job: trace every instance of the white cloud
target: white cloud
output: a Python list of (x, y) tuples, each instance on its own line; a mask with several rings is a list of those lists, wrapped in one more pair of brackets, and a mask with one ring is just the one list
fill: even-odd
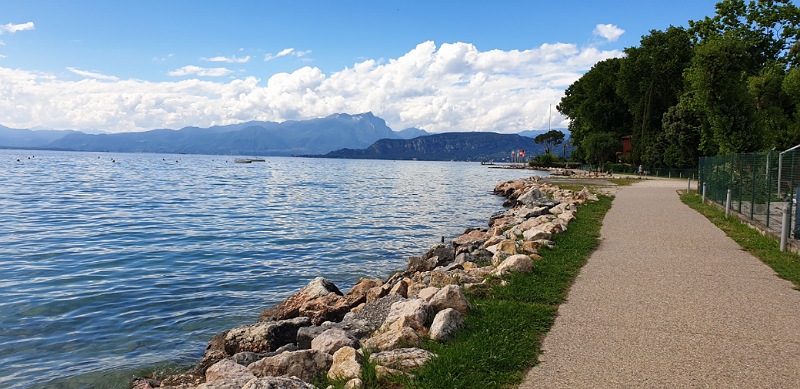
[(66, 69), (71, 72), (75, 74), (89, 78), (108, 81), (117, 81), (120, 79), (114, 76), (88, 71), (77, 69), (73, 67), (67, 67)]
[(311, 52), (310, 50), (302, 51), (296, 50), (293, 48), (287, 48), (280, 51), (276, 54), (269, 53), (265, 55), (264, 60), (266, 62), (282, 57), (288, 56), (292, 56), (300, 58), (305, 56)]
[(240, 57), (236, 57), (235, 55), (231, 57), (219, 56), (208, 58), (204, 58), (204, 60), (212, 62), (236, 63), (248, 63), (251, 58), (250, 56)]
[(594, 35), (602, 38), (610, 42), (617, 41), (621, 35), (623, 35), (625, 31), (612, 24), (597, 24), (593, 32)]
[(5, 32), (14, 33), (19, 31), (34, 30), (35, 26), (33, 22), (27, 22), (20, 24), (13, 24), (9, 23), (4, 25), (0, 25), (0, 34), (3, 34)]
[(232, 73), (232, 71), (228, 69), (224, 68), (204, 68), (190, 65), (168, 72), (168, 75), (173, 76), (183, 76), (194, 75), (204, 77), (219, 77), (228, 75)]
[[(480, 51), (470, 43), (448, 43), (438, 46), (431, 41), (422, 43), (399, 57), (386, 60), (365, 59), (337, 72), (325, 74), (319, 68), (306, 66), (292, 72), (275, 74), (265, 80), (249, 77), (222, 82), (193, 79), (163, 82), (150, 82), (138, 80), (113, 80), (91, 77), (78, 81), (62, 80), (51, 74), (0, 67), (0, 124), (18, 128), (91, 128), (114, 132), (231, 124), (250, 120), (279, 121), (323, 117), (337, 112), (356, 113), (371, 111), (384, 118), (396, 130), (414, 126), (431, 131), (494, 131), (506, 133), (547, 128), (549, 104), (557, 104), (567, 87), (598, 61), (624, 55), (620, 50), (604, 50), (564, 43), (546, 44), (527, 50), (502, 50)], [(187, 66), (170, 72), (174, 76), (223, 76), (233, 73), (229, 69)], [(553, 111), (553, 127), (566, 126), (567, 120)]]
[(5, 42), (2, 40), (0, 40), (0, 46), (5, 46)]

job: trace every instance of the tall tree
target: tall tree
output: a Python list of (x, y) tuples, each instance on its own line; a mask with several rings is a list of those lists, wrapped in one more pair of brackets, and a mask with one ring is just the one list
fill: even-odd
[(556, 130), (551, 130), (546, 133), (537, 135), (534, 139), (534, 142), (538, 144), (543, 144), (545, 150), (545, 154), (551, 154), (553, 148), (559, 145), (563, 142), (565, 135), (563, 132)]
[(642, 38), (639, 46), (624, 49), (627, 55), (621, 63), (617, 87), (618, 93), (627, 104), (633, 119), (631, 131), (633, 138), (633, 162), (657, 166), (662, 164), (663, 147), (659, 144), (662, 118), (669, 108), (677, 103), (679, 98), (684, 91), (682, 76), (685, 69), (689, 67), (693, 54), (692, 35), (683, 28), (670, 26), (666, 31), (653, 30)]
[(571, 119), (569, 126), (571, 133), (571, 143), (576, 147), (572, 154), (573, 158), (580, 159), (586, 158), (586, 151), (583, 140), (588, 134), (600, 132), (607, 132), (619, 137), (627, 134), (631, 127), (631, 116), (626, 104), (616, 92), (616, 87), (621, 61), (618, 57), (596, 63), (589, 71), (567, 88), (564, 96), (557, 106), (557, 110)]

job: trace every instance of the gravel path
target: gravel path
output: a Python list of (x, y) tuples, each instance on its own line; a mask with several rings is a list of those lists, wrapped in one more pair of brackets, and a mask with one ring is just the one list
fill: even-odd
[(521, 388), (656, 387), (800, 387), (800, 294), (790, 282), (778, 278), (771, 269), (745, 251), (701, 215), (680, 202), (676, 190), (687, 187), (684, 180), (648, 180), (622, 189), (617, 195), (601, 229), (601, 243), (579, 275), (551, 330), (544, 340), (541, 364), (529, 371)]

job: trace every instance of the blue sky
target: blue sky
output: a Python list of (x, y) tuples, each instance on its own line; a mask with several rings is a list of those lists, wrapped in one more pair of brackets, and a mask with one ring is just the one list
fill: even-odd
[[(319, 117), (338, 112), (357, 113), (372, 110), (396, 130), (413, 126), (435, 131), (486, 131), (513, 132), (547, 127), (549, 104), (557, 104), (567, 86), (599, 60), (622, 55), (623, 48), (637, 45), (642, 34), (714, 14), (714, 1), (464, 1), (233, 1), (33, 1), (3, 0), (0, 4), (0, 124), (16, 128), (53, 128), (113, 132), (226, 124), (252, 120), (279, 121)], [(552, 126), (566, 126), (565, 118), (555, 115)]]

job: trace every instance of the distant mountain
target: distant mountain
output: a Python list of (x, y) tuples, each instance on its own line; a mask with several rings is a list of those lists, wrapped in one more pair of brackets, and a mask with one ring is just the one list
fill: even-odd
[(402, 139), (412, 139), (421, 136), (427, 136), (432, 134), (424, 130), (412, 127), (396, 132), (397, 138)]
[(176, 153), (251, 155), (280, 155), (321, 154), (343, 148), (365, 148), (380, 139), (404, 137), (414, 133), (425, 132), (420, 130), (397, 133), (387, 126), (384, 120), (369, 112), (355, 115), (336, 114), (323, 118), (299, 121), (273, 122), (250, 122), (206, 128), (186, 127), (179, 130), (160, 129), (143, 132), (108, 134), (90, 134), (74, 131), (35, 131), (0, 128), (0, 147), (19, 147), (87, 151)]
[(459, 133), (444, 133), (418, 137), (413, 139), (385, 139), (379, 140), (366, 149), (345, 149), (334, 151), (323, 156), (333, 158), (372, 159), (407, 160), (413, 159), (439, 161), (447, 160), (470, 161), (478, 161), (489, 160), (498, 161), (510, 159), (512, 150), (525, 150), (528, 158), (543, 152), (543, 147), (535, 143), (532, 138), (522, 136), (514, 134), (503, 134), (484, 132), (461, 132)]
[(70, 134), (79, 133), (75, 131), (41, 130), (13, 129), (0, 125), (0, 146), (11, 148), (38, 148), (51, 143)]

